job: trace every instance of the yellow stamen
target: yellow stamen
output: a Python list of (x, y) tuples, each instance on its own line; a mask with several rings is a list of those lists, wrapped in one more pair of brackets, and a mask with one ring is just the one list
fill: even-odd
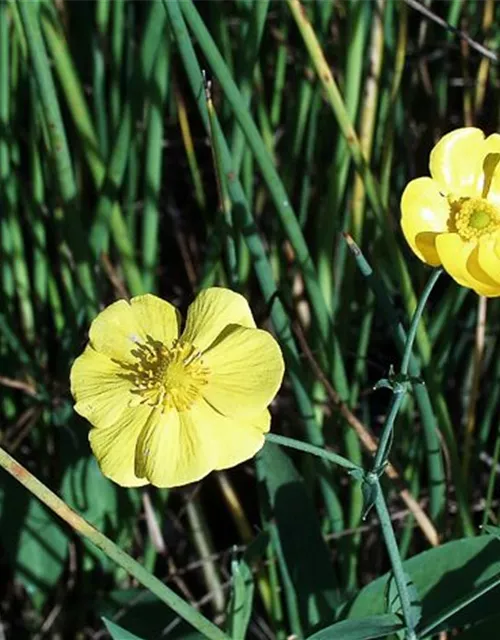
[(483, 235), (490, 234), (500, 229), (500, 208), (483, 198), (460, 198), (455, 200), (450, 199), (450, 205), (452, 217), (452, 221), (457, 232), (465, 240), (477, 239)]
[(209, 369), (204, 366), (201, 352), (192, 344), (175, 341), (169, 348), (160, 342), (148, 337), (147, 343), (140, 343), (131, 352), (137, 361), (132, 364), (120, 363), (127, 373), (121, 374), (133, 383), (132, 393), (137, 394), (140, 403), (146, 403), (164, 410), (174, 408), (180, 411), (188, 410), (196, 400), (200, 397), (201, 389), (208, 381)]

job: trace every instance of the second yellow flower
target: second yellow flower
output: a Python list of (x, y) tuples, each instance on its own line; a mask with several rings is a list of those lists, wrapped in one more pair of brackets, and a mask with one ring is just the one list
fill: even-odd
[(500, 296), (500, 134), (494, 134), (486, 137), (480, 129), (470, 127), (455, 130), (444, 136), (432, 150), (429, 163), (431, 177), (422, 177), (411, 181), (404, 190), (401, 201), (402, 227), (405, 237), (415, 254), (423, 261), (434, 266), (441, 265), (460, 284), (471, 289), (484, 296)]

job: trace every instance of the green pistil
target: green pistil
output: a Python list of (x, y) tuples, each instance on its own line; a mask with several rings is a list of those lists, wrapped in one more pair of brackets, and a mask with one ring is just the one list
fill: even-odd
[(480, 230), (488, 226), (491, 222), (491, 218), (489, 214), (485, 211), (480, 210), (472, 213), (469, 222), (470, 226), (475, 229)]

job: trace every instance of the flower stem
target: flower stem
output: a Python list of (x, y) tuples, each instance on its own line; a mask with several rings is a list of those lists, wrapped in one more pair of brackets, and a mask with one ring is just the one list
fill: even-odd
[(406, 640), (416, 640), (414, 619), (412, 615), (410, 597), (403, 568), (400, 554), (389, 514), (380, 483), (379, 474), (386, 460), (392, 439), (394, 423), (406, 393), (405, 377), (407, 376), (414, 342), (417, 332), (418, 325), (427, 301), (434, 286), (442, 272), (442, 269), (436, 269), (432, 273), (419, 300), (409, 328), (404, 348), (400, 373), (404, 383), (396, 383), (393, 389), (393, 394), (388, 414), (384, 424), (373, 466), (372, 472), (365, 476), (366, 481), (375, 487), (375, 497), (374, 502), (379, 518), (384, 539), (389, 556), (401, 604), (402, 612), (406, 627)]
[(379, 519), (386, 546), (389, 556), (396, 585), (401, 603), (402, 613), (406, 627), (406, 640), (416, 640), (417, 636), (414, 630), (414, 622), (411, 609), (410, 595), (407, 586), (407, 579), (403, 569), (402, 562), (387, 506), (384, 497), (378, 476), (374, 474), (372, 480), (376, 488), (375, 506)]
[[(433, 271), (420, 298), (413, 316), (407, 336), (403, 355), (400, 373), (402, 377), (407, 376), (414, 342), (417, 332), (418, 325), (427, 301), (432, 290), (442, 272), (442, 267)], [(387, 456), (389, 445), (392, 438), (394, 423), (404, 398), (406, 391), (406, 385), (399, 385), (394, 389), (389, 412), (384, 424), (373, 466), (374, 473), (380, 468)]]
[(420, 298), (411, 323), (408, 333), (402, 360), (401, 370), (401, 374), (407, 375), (409, 364), (411, 358), (413, 345), (416, 336), (419, 323), (424, 309), (430, 294), (443, 270), (441, 267), (433, 271)]
[(229, 636), (202, 615), (192, 606), (150, 573), (136, 561), (74, 511), (61, 499), (14, 459), (4, 450), (0, 447), (0, 467), (2, 467), (32, 493), (36, 497), (73, 528), (77, 533), (86, 538), (131, 575), (135, 577), (138, 581), (196, 629), (205, 637), (211, 640), (228, 640)]
[(362, 468), (349, 460), (333, 452), (329, 451), (317, 446), (312, 445), (308, 443), (284, 436), (270, 433), (266, 435), (266, 440), (273, 443), (305, 452), (321, 458), (327, 461), (332, 462), (340, 466), (349, 470), (363, 472)]

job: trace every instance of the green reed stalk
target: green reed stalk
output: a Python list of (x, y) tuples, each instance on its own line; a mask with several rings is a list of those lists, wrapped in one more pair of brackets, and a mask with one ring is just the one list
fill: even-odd
[[(282, 346), (297, 404), (310, 443), (321, 447), (325, 442), (314, 416), (314, 408), (304, 380), (301, 359), (294, 340), (290, 321), (278, 293), (271, 265), (260, 237), (256, 230), (254, 219), (248, 207), (241, 184), (232, 170), (232, 161), (227, 143), (223, 135), (217, 118), (215, 118), (215, 133), (220, 141), (221, 160), (227, 179), (228, 192), (233, 203), (233, 215), (248, 248), (264, 299), (269, 306), (273, 325)], [(163, 1), (179, 50), (190, 85), (207, 133), (210, 125), (203, 89), (204, 80), (177, 0)], [(335, 506), (331, 501), (330, 489), (325, 482), (323, 473), (319, 472), (319, 477), (330, 519), (335, 521)]]
[(283, 225), (296, 254), (296, 261), (303, 275), (323, 342), (328, 345), (331, 328), (327, 310), (318, 284), (316, 272), (306, 243), (287, 194), (259, 132), (244, 103), (228, 68), (191, 0), (186, 0), (179, 3), (184, 16), (197, 41), (220, 84), (225, 96), (246, 136), (247, 142), (254, 154)]
[(39, 22), (39, 2), (30, 3), (17, 0), (16, 5), (19, 11), (25, 34), (41, 101), (50, 137), (50, 153), (55, 166), (57, 182), (65, 210), (65, 227), (77, 265), (78, 278), (86, 297), (87, 312), (91, 318), (96, 315), (96, 291), (83, 229), (78, 209), (76, 185), (68, 145), (55, 88)]
[[(379, 187), (369, 167), (363, 154), (362, 149), (341, 95), (314, 31), (299, 0), (287, 0), (291, 12), (300, 31), (307, 49), (342, 133), (348, 143), (348, 147), (357, 170), (364, 183), (367, 198), (382, 229), (388, 252), (391, 257), (396, 271), (399, 277), (402, 295), (408, 312), (411, 315), (416, 307), (416, 299), (406, 263), (396, 241), (392, 226), (387, 219), (387, 213), (384, 206)], [(429, 361), (430, 353), (430, 344), (425, 327), (421, 323), (416, 340), (425, 363)]]
[(153, 89), (151, 93), (151, 102), (149, 110), (149, 119), (146, 138), (146, 152), (144, 186), (144, 198), (142, 252), (144, 270), (143, 274), (145, 291), (154, 291), (156, 287), (156, 271), (158, 260), (158, 235), (160, 215), (160, 198), (162, 178), (164, 125), (163, 127), (164, 112), (171, 72), (171, 60), (170, 41), (169, 37), (164, 37), (160, 45), (153, 75)]

